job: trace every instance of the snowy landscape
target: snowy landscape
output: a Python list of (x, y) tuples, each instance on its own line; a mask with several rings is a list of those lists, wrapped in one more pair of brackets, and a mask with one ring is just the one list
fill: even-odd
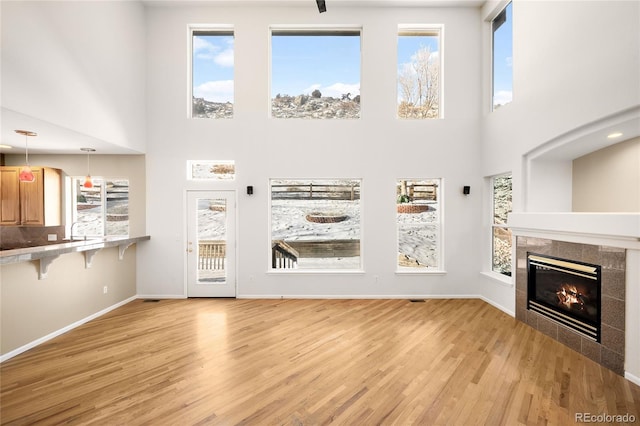
[[(271, 209), (271, 240), (302, 241), (361, 240), (361, 212), (359, 200), (322, 200), (296, 199), (294, 200), (272, 200)], [(400, 269), (434, 267), (438, 265), (437, 241), (439, 237), (438, 220), (439, 211), (434, 208), (426, 212), (410, 214), (398, 213), (399, 259), (403, 260), (400, 264)], [(199, 240), (224, 240), (226, 231), (225, 226), (225, 213), (217, 204), (211, 204), (209, 200), (200, 200), (198, 208)], [(360, 256), (343, 258), (338, 257), (326, 258), (299, 258), (297, 268), (302, 269), (357, 269), (361, 267)], [(346, 216), (345, 220), (333, 223), (319, 223), (308, 221), (306, 216), (313, 213), (340, 216)]]

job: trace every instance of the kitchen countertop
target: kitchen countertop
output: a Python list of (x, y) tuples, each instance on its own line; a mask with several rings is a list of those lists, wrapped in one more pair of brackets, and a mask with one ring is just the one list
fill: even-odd
[(110, 237), (71, 241), (26, 248), (22, 248), (0, 251), (0, 265), (56, 257), (62, 254), (75, 252), (96, 251), (105, 248), (119, 246), (125, 248), (132, 244), (142, 241), (149, 240), (151, 236), (130, 237)]

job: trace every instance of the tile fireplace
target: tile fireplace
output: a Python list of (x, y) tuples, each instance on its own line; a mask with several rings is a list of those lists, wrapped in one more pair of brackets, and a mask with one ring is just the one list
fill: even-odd
[(619, 374), (624, 376), (625, 354), (625, 280), (626, 250), (622, 248), (569, 242), (537, 237), (516, 236), (516, 318), (522, 321)]

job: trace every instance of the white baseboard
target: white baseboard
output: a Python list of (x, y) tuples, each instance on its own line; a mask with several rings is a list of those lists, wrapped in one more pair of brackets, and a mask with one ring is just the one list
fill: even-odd
[(353, 295), (328, 295), (324, 294), (320, 295), (307, 295), (309, 294), (297, 295), (292, 294), (288, 295), (246, 294), (242, 294), (235, 297), (239, 299), (479, 299), (482, 297), (478, 295), (452, 295), (448, 294), (438, 295), (429, 294), (389, 295), (371, 295), (369, 294), (365, 295), (361, 294)]
[(179, 295), (165, 295), (167, 294), (159, 295), (149, 295), (139, 294), (136, 299), (185, 299), (188, 297), (184, 295), (183, 294)]
[(502, 311), (510, 316), (515, 318), (515, 313), (499, 304), (498, 304), (491, 300), (481, 295), (478, 297), (487, 303)]
[(626, 371), (624, 377), (631, 382), (639, 386), (640, 386), (640, 377), (634, 375)]
[(14, 350), (0, 356), (0, 363), (1, 363), (22, 353), (54, 338), (82, 325), (87, 322), (97, 318), (105, 314), (138, 298), (137, 295), (131, 297), (104, 309), (96, 313), (77, 321), (69, 325), (33, 341)]

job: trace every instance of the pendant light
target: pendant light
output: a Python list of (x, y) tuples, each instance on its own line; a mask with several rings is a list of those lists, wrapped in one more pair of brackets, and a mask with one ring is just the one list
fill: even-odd
[(25, 136), (25, 165), (21, 169), (19, 175), (19, 182), (35, 182), (35, 177), (29, 165), (28, 156), (28, 138), (31, 136), (37, 136), (37, 133), (31, 131), (25, 130), (15, 130), (16, 133), (20, 134)]
[(96, 150), (92, 148), (80, 148), (81, 150), (82, 151), (87, 153), (87, 174), (85, 178), (85, 181), (83, 185), (84, 188), (93, 188), (92, 177), (91, 179), (90, 170), (90, 153), (95, 152)]

